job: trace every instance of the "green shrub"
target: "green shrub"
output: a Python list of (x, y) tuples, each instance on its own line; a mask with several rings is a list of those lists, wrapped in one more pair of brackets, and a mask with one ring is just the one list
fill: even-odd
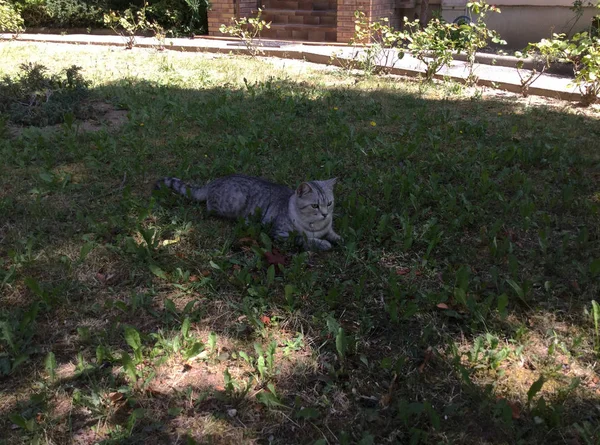
[(14, 6), (4, 0), (0, 0), (0, 32), (18, 32), (23, 30), (23, 20), (21, 16)]
[(402, 35), (396, 31), (389, 24), (389, 19), (385, 18), (378, 21), (373, 21), (369, 20), (363, 11), (355, 11), (355, 31), (353, 37), (348, 44), (354, 46), (360, 45), (364, 47), (363, 51), (355, 53), (354, 62), (366, 73), (371, 74), (388, 73), (400, 58), (397, 52), (392, 50), (397, 44)]
[(166, 29), (171, 30), (173, 34), (178, 34), (182, 33), (187, 34), (195, 33), (202, 34), (208, 31), (207, 13), (208, 7), (208, 0), (158, 0), (148, 2), (147, 15), (149, 20), (154, 21)]
[(52, 21), (52, 26), (59, 27), (86, 27), (99, 26), (102, 24), (103, 12), (106, 7), (106, 3), (102, 0), (46, 0), (46, 9)]
[(46, 67), (40, 64), (21, 64), (21, 73), (13, 78), (6, 76), (0, 80), (0, 114), (6, 114), (10, 122), (17, 124), (39, 126), (43, 126), (62, 123), (67, 113), (85, 119), (91, 111), (85, 100), (88, 96), (88, 83), (80, 73), (80, 68), (74, 65), (56, 74), (48, 74)]
[(51, 23), (51, 18), (46, 7), (46, 0), (18, 0), (14, 2), (16, 7), (19, 11), (24, 21), (24, 25), (28, 28), (33, 27), (45, 26)]
[(507, 42), (501, 39), (499, 33), (488, 28), (485, 19), (489, 12), (500, 13), (500, 9), (492, 5), (488, 5), (484, 0), (466, 3), (470, 15), (477, 15), (477, 20), (467, 23), (461, 23), (455, 24), (457, 31), (453, 33), (453, 41), (455, 39), (456, 51), (466, 53), (469, 73), (467, 79), (467, 84), (477, 84), (478, 78), (474, 72), (475, 56), (477, 51), (488, 46), (490, 41), (496, 44), (505, 45)]
[(401, 49), (400, 54), (407, 50), (414, 57), (420, 61), (425, 65), (425, 79), (430, 82), (439, 71), (453, 60), (452, 52), (455, 48), (455, 43), (452, 38), (452, 34), (456, 29), (456, 25), (445, 22), (437, 18), (432, 19), (425, 28), (421, 28), (419, 20), (410, 21), (404, 16), (404, 32), (401, 33), (400, 38), (406, 42), (406, 49)]
[[(144, 5), (141, 0), (14, 0), (14, 9), (20, 13), (26, 27), (104, 27), (103, 16), (114, 12), (118, 15), (122, 15), (128, 10), (135, 15)], [(206, 33), (208, 29), (207, 16), (208, 0), (152, 0), (145, 5), (147, 20), (165, 29), (173, 35)], [(1, 0), (3, 5), (7, 0)]]
[(243, 17), (239, 19), (232, 18), (230, 25), (221, 24), (219, 31), (224, 34), (228, 34), (241, 40), (244, 44), (249, 54), (253, 57), (263, 53), (261, 46), (259, 42), (261, 33), (265, 29), (270, 29), (271, 23), (262, 19), (262, 9), (259, 8), (256, 17), (251, 17), (249, 18)]
[[(576, 33), (571, 39), (564, 34), (553, 34), (552, 39), (543, 39), (538, 43), (528, 45), (524, 52), (526, 56), (542, 56), (546, 66), (555, 61), (572, 64), (575, 78), (572, 85), (577, 86), (581, 93), (581, 101), (585, 106), (597, 102), (600, 95), (600, 38), (588, 32)], [(525, 83), (526, 89), (535, 79), (532, 74), (527, 77), (521, 77), (522, 87)], [(524, 57), (523, 53), (518, 52), (517, 57)], [(518, 63), (517, 69), (522, 68), (522, 63)]]

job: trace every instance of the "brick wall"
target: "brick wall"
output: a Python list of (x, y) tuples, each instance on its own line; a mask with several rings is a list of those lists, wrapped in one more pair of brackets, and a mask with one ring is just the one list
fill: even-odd
[[(400, 10), (396, 6), (398, 0), (337, 0), (337, 6), (335, 0), (327, 0), (328, 9), (337, 9), (337, 42), (347, 42), (351, 40), (354, 34), (354, 12), (358, 10), (363, 11), (369, 20), (378, 20), (384, 17), (389, 17), (389, 22), (394, 28), (399, 29), (401, 22)], [(209, 35), (222, 35), (218, 30), (221, 24), (229, 24), (233, 17), (248, 17), (262, 3), (267, 0), (212, 0), (211, 9), (208, 13)]]
[(220, 25), (225, 24), (229, 25), (232, 18), (256, 16), (253, 12), (258, 8), (259, 0), (211, 0), (211, 6), (208, 12), (208, 21), (209, 35), (218, 36), (223, 36), (223, 34), (219, 32)]
[(354, 12), (358, 10), (363, 11), (367, 17), (371, 17), (373, 2), (378, 1), (379, 0), (337, 0), (337, 42), (347, 42), (351, 40), (354, 34)]
[(396, 29), (400, 29), (402, 22), (404, 9), (398, 7), (399, 2), (396, 0), (338, 0), (337, 13), (337, 42), (347, 42), (351, 40), (354, 34), (354, 11), (359, 10), (364, 12), (369, 20), (373, 21), (377, 21), (387, 17), (390, 25)]
[(399, 29), (402, 21), (399, 12), (398, 8), (396, 6), (397, 2), (394, 0), (373, 0), (372, 11), (372, 21), (377, 21), (384, 17), (389, 19), (389, 24), (396, 29)]
[(239, 17), (245, 17), (256, 16), (255, 12), (259, 6), (262, 8), (264, 1), (260, 2), (256, 0), (239, 0)]
[(209, 35), (218, 36), (224, 35), (219, 30), (221, 24), (229, 24), (232, 18), (236, 17), (236, 6), (237, 8), (236, 0), (211, 0), (211, 6), (208, 12), (208, 21)]

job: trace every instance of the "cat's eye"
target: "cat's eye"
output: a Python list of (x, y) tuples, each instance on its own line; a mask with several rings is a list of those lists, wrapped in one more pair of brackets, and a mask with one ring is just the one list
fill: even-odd
[(328, 205), (327, 203), (328, 207), (332, 205), (332, 204), (331, 200), (329, 203), (328, 201)]
[(312, 204), (312, 207), (315, 208), (315, 209), (319, 207), (319, 205), (317, 204)]

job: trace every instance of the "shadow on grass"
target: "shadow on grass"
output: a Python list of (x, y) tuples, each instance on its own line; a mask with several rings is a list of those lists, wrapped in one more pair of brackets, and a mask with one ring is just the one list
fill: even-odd
[[(0, 423), (8, 444), (43, 434), (57, 443), (76, 442), (178, 443), (188, 436), (201, 443), (309, 443), (321, 439), (331, 443), (437, 442), (454, 443), (558, 443), (565, 440), (598, 440), (597, 381), (590, 300), (597, 297), (600, 253), (597, 195), (600, 189), (596, 148), (600, 127), (597, 117), (555, 107), (539, 108), (518, 100), (465, 99), (449, 91), (416, 93), (383, 82), (378, 89), (330, 88), (276, 79), (266, 82), (189, 91), (158, 83), (125, 81), (94, 90), (95, 95), (129, 110), (129, 122), (115, 133), (81, 134), (73, 127), (51, 135), (26, 131), (17, 139), (0, 141), (2, 157), (0, 244), (2, 295), (2, 414), (18, 415)], [(272, 247), (261, 229), (208, 217), (200, 205), (150, 194), (155, 179), (167, 175), (198, 182), (235, 172), (262, 176), (293, 186), (306, 179), (338, 177), (336, 226), (346, 238), (346, 245), (329, 253), (301, 255), (285, 249), (286, 267), (271, 273), (263, 253)], [(135, 356), (136, 339), (126, 334), (131, 326), (139, 333), (140, 357)], [(542, 374), (546, 381), (539, 393), (531, 390)], [(216, 333), (216, 346), (210, 347), (210, 332)], [(276, 344), (270, 366), (268, 346)]]

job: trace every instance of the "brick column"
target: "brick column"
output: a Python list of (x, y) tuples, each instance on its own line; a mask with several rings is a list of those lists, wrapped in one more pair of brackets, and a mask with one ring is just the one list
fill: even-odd
[(239, 17), (256, 17), (256, 12), (259, 6), (264, 9), (263, 3), (266, 1), (258, 2), (255, 0), (239, 0)]
[(372, 9), (374, 0), (337, 0), (337, 42), (349, 42), (353, 37), (355, 29), (355, 22), (354, 12), (357, 10), (362, 10), (369, 20), (372, 16)]
[(373, 0), (372, 11), (372, 16), (371, 20), (376, 21), (380, 20), (383, 18), (388, 18), (389, 24), (396, 29), (399, 29), (401, 22), (398, 14), (396, 13), (397, 9), (397, 0)]
[(224, 36), (219, 31), (221, 24), (229, 25), (232, 18), (236, 17), (236, 0), (212, 0), (210, 8), (208, 12), (208, 34), (214, 36)]
[(247, 17), (256, 16), (256, 11), (258, 7), (258, 3), (257, 0), (212, 0), (210, 9), (208, 12), (208, 21), (209, 35), (218, 36), (224, 36), (219, 31), (220, 25), (223, 24), (229, 25), (232, 18)]

